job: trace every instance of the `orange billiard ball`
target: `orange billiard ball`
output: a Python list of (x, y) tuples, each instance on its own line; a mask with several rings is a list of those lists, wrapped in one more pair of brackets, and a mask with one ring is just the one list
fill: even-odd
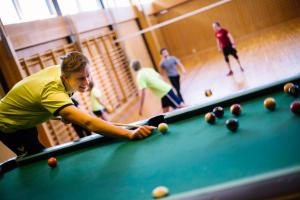
[(57, 163), (57, 159), (54, 157), (50, 157), (48, 160), (48, 165), (53, 168), (56, 167)]
[(216, 120), (216, 117), (214, 113), (212, 112), (208, 112), (210, 113), (206, 113), (205, 116), (205, 121), (210, 124), (214, 124)]
[(212, 91), (210, 89), (206, 89), (208, 90), (205, 90), (205, 96), (208, 97), (212, 96)]
[(289, 90), (294, 84), (292, 83), (286, 83), (284, 86), (284, 92), (288, 94)]

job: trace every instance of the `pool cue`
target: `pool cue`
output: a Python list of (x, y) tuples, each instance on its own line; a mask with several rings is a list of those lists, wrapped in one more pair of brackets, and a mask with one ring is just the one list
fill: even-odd
[(111, 122), (113, 125), (118, 126), (129, 127), (134, 128), (138, 128), (143, 125), (137, 125), (127, 124), (119, 123)]

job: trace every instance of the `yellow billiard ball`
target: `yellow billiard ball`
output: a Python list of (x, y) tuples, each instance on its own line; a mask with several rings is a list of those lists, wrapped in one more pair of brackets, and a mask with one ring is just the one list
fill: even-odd
[(155, 188), (152, 192), (152, 197), (155, 198), (159, 198), (167, 196), (169, 193), (169, 189), (167, 187), (163, 186), (159, 186)]
[(270, 97), (268, 99), (267, 97), (264, 101), (264, 107), (271, 111), (275, 110), (276, 106), (276, 102), (274, 98)]
[(168, 130), (168, 125), (165, 123), (160, 123), (158, 126), (158, 131), (162, 133), (166, 133)]

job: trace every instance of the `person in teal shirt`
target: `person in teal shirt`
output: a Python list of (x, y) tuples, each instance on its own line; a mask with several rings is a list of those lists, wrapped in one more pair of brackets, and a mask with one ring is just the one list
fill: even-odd
[(90, 80), (89, 63), (88, 59), (81, 52), (69, 52), (66, 56), (62, 57), (62, 61), (60, 65), (48, 67), (32, 75), (25, 78), (16, 84), (0, 101), (0, 140), (19, 156), (33, 154), (42, 151), (45, 147), (38, 141), (36, 125), (58, 116), (64, 120), (83, 127), (89, 131), (111, 137), (134, 139), (141, 139), (149, 136), (155, 127), (151, 126), (141, 126), (134, 130), (130, 130), (118, 127), (109, 122), (103, 120), (95, 116), (91, 116), (75, 107), (70, 97), (76, 92), (85, 92), (88, 88)]
[(149, 89), (153, 94), (161, 99), (161, 104), (163, 112), (168, 112), (171, 106), (174, 109), (181, 108), (185, 106), (182, 100), (176, 95), (172, 89), (172, 87), (163, 80), (159, 73), (157, 73), (154, 69), (150, 68), (143, 68), (140, 62), (141, 61), (136, 60), (131, 62), (131, 66), (133, 70), (137, 72), (136, 78), (138, 87), (141, 91), (139, 114), (142, 115), (143, 113), (143, 108), (145, 96), (145, 89)]

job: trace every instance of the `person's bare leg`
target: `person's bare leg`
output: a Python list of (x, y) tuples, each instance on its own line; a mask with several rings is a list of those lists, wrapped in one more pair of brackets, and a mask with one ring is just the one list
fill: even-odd
[(108, 119), (106, 113), (103, 112), (101, 116), (102, 119), (106, 121), (108, 121)]
[(229, 69), (229, 73), (228, 71), (227, 76), (229, 76), (233, 75), (233, 70), (232, 72), (231, 66), (229, 62), (230, 61), (226, 62)]
[(163, 113), (169, 112), (169, 107), (163, 107), (162, 110), (163, 108)]
[(243, 72), (244, 71), (243, 67), (242, 67), (240, 62), (238, 58), (236, 58), (236, 60), (239, 66), (241, 71)]

